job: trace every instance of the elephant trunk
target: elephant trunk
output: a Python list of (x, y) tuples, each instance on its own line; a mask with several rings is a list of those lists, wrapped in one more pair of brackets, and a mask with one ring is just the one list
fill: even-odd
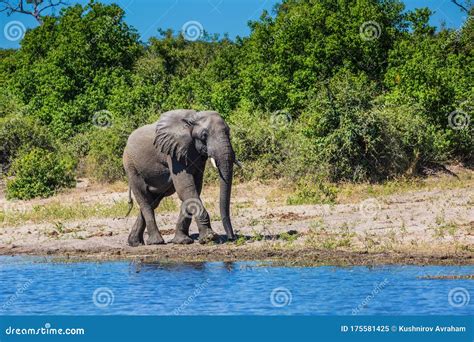
[(217, 167), (219, 172), (220, 180), (220, 213), (225, 231), (228, 239), (233, 241), (235, 238), (230, 217), (230, 203), (233, 173), (233, 167), (235, 156), (229, 141), (225, 142), (227, 143), (221, 145), (221, 152), (216, 158)]

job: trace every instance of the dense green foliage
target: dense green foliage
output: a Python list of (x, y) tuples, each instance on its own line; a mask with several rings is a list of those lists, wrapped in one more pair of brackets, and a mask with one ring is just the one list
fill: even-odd
[[(93, 3), (83, 7), (78, 5), (64, 9), (57, 18), (47, 16), (41, 26), (27, 32), (18, 50), (0, 50), (0, 157), (3, 171), (12, 176), (8, 190), (11, 197), (29, 197), (52, 194), (58, 187), (70, 184), (70, 166), (77, 165), (76, 174), (92, 177), (99, 181), (113, 181), (123, 177), (121, 158), (128, 134), (136, 127), (156, 120), (163, 111), (179, 108), (210, 109), (219, 111), (231, 125), (234, 145), (238, 158), (247, 166), (237, 175), (244, 178), (288, 177), (300, 184), (302, 192), (325, 202), (333, 197), (332, 191), (323, 181), (381, 181), (405, 174), (415, 174), (430, 164), (457, 161), (472, 165), (474, 148), (472, 111), (474, 96), (473, 62), (474, 20), (467, 20), (461, 30), (436, 29), (427, 23), (431, 14), (427, 8), (405, 13), (403, 2), (396, 0), (285, 0), (275, 10), (275, 16), (264, 12), (259, 21), (250, 23), (251, 35), (233, 41), (206, 34), (198, 41), (188, 41), (180, 34), (164, 30), (145, 44), (140, 42), (137, 33), (123, 21), (123, 12), (118, 6)], [(45, 165), (53, 162), (60, 165), (47, 174)], [(44, 166), (38, 161), (44, 156)], [(33, 177), (40, 169), (43, 174)]]
[(41, 125), (32, 118), (28, 117), (23, 117), (19, 115), (14, 115), (3, 118), (0, 118), (0, 152), (1, 172), (6, 173), (8, 170), (12, 161), (17, 157), (18, 157), (21, 151), (27, 151), (34, 147), (38, 147), (50, 150), (53, 149), (48, 132), (45, 127)]
[(7, 181), (7, 194), (9, 198), (29, 199), (39, 196), (49, 196), (54, 194), (59, 188), (71, 186), (75, 184), (73, 171), (75, 167), (73, 159), (39, 148), (35, 148), (23, 154), (13, 162), (10, 171), (15, 177)]

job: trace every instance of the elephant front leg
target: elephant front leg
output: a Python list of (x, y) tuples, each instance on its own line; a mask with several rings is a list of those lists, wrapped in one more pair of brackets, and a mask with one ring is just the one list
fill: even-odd
[[(196, 220), (199, 230), (199, 242), (203, 244), (213, 241), (218, 242), (219, 240), (219, 235), (214, 232), (211, 227), (210, 218), (206, 210), (203, 211), (204, 217), (200, 218), (199, 216), (196, 216)], [(204, 172), (199, 172), (194, 175), (195, 185), (199, 197), (202, 191)]]
[(200, 174), (194, 176), (186, 171), (174, 162), (172, 169), (173, 170), (172, 177), (175, 189), (182, 203), (177, 228), (176, 235), (182, 237), (184, 235), (188, 236), (189, 225), (193, 216), (194, 216), (196, 222), (199, 230), (199, 243), (206, 243), (212, 241), (219, 241), (219, 236), (211, 229), (210, 219), (209, 215), (202, 202), (199, 195), (202, 188), (202, 175)]
[(181, 206), (180, 217), (183, 216), (190, 222), (193, 215), (199, 230), (199, 243), (204, 244), (213, 241), (219, 241), (219, 236), (212, 230), (210, 222), (210, 217), (201, 200), (199, 197), (191, 197), (185, 200), (184, 200)]
[(199, 231), (199, 241), (201, 244), (205, 244), (211, 242), (217, 242), (221, 239), (219, 239), (219, 235), (212, 230), (210, 222), (210, 217), (207, 211), (204, 209), (201, 215), (196, 215), (195, 218)]
[(191, 244), (195, 241), (190, 237), (189, 236), (189, 229), (191, 222), (191, 217), (187, 217), (181, 210), (180, 213), (177, 224), (176, 225), (176, 230), (175, 235), (171, 242), (177, 244)]

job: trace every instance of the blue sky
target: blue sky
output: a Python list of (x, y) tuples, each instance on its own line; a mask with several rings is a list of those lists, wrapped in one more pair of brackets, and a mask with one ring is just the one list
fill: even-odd
[[(178, 32), (187, 21), (196, 21), (200, 23), (208, 33), (217, 33), (221, 34), (228, 33), (231, 37), (247, 35), (249, 31), (247, 24), (249, 20), (257, 20), (264, 9), (271, 11), (278, 0), (114, 0), (103, 0), (104, 3), (116, 3), (126, 11), (126, 22), (135, 27), (141, 36), (143, 41), (147, 41), (150, 36), (157, 36), (157, 28), (171, 28)], [(432, 24), (438, 26), (443, 22), (450, 28), (459, 28), (466, 18), (466, 14), (462, 12), (448, 0), (405, 0), (407, 10), (419, 7), (430, 7), (435, 13), (432, 19)], [(0, 48), (17, 48), (20, 41), (11, 36), (8, 40), (5, 31), (9, 24), (22, 25), (27, 28), (31, 28), (37, 25), (34, 19), (24, 15), (16, 14), (9, 17), (4, 13), (0, 13)], [(88, 1), (78, 1), (68, 0), (69, 4), (77, 3), (86, 4)]]

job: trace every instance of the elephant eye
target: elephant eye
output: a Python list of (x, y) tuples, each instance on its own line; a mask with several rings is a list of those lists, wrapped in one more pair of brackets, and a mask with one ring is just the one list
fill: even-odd
[(207, 130), (203, 130), (201, 134), (201, 140), (202, 140), (206, 141), (208, 137), (209, 134)]

